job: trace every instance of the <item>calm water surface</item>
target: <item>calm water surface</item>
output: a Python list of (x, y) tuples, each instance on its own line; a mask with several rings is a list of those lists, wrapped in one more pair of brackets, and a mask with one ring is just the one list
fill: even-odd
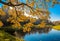
[(60, 31), (52, 29), (52, 30), (47, 33), (37, 33), (39, 32), (27, 34), (24, 36), (24, 40), (27, 41), (60, 41)]

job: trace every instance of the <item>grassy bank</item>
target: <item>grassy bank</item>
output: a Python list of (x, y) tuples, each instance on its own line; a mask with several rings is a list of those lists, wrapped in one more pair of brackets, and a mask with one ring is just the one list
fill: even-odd
[(0, 31), (0, 41), (24, 41), (24, 40), (13, 36), (1, 30)]
[(53, 26), (53, 29), (60, 30), (60, 25), (56, 25), (58, 26)]

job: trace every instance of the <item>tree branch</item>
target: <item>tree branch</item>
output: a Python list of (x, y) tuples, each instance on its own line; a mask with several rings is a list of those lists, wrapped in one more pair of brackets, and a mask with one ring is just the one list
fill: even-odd
[(29, 5), (24, 3), (16, 4), (15, 5), (10, 2), (8, 3), (4, 2), (0, 0), (0, 3), (5, 4), (3, 5), (14, 6), (12, 7), (23, 5), (27, 6), (33, 10), (34, 8), (30, 6)]

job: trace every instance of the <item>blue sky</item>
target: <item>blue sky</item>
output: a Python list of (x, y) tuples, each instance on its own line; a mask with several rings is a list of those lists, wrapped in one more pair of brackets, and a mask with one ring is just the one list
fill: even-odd
[[(49, 8), (50, 14), (51, 19), (49, 20), (54, 21), (60, 20), (60, 5), (56, 4), (53, 8)], [(27, 2), (24, 0), (20, 0), (20, 2)], [(2, 4), (0, 2), (0, 7), (2, 7)]]
[(60, 20), (60, 5), (58, 5), (56, 4), (53, 8), (49, 8), (50, 14), (51, 19), (49, 20), (54, 21)]

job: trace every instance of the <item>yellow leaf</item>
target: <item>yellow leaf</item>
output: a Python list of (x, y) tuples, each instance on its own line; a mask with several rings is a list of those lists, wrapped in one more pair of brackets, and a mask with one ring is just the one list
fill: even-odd
[(29, 5), (29, 6), (34, 7), (34, 2), (31, 2)]
[(4, 26), (3, 25), (3, 24), (0, 20), (0, 27)]
[(5, 16), (6, 15), (4, 11), (1, 9), (0, 10), (0, 14), (1, 16)]

